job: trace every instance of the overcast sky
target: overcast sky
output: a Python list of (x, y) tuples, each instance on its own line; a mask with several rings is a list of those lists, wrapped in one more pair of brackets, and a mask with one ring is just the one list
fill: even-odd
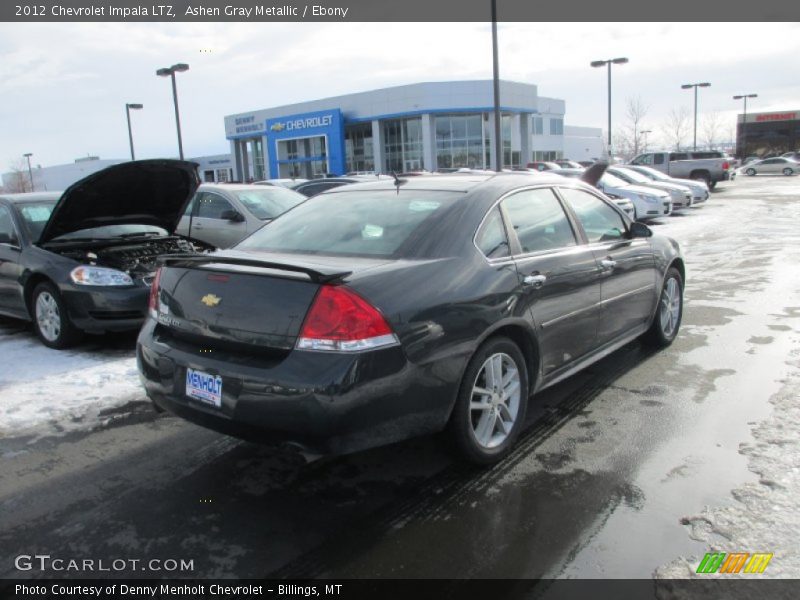
[[(51, 166), (91, 154), (106, 158), (125, 158), (129, 154), (124, 103), (144, 103), (144, 110), (132, 113), (137, 159), (178, 155), (169, 80), (155, 76), (155, 69), (182, 61), (191, 64), (188, 72), (177, 74), (185, 155), (189, 157), (229, 152), (222, 119), (227, 114), (413, 82), (492, 78), (490, 25), (473, 23), (302, 23), (60, 24), (0, 23), (0, 173), (25, 152), (33, 152), (33, 165)], [(613, 125), (624, 123), (624, 100), (638, 95), (649, 108), (643, 127), (654, 130), (650, 145), (658, 142), (658, 134), (669, 111), (680, 106), (692, 109), (693, 93), (679, 89), (681, 84), (708, 81), (713, 87), (700, 90), (700, 118), (708, 111), (722, 113), (729, 133), (742, 104), (731, 99), (735, 93), (759, 93), (759, 97), (749, 105), (753, 111), (800, 110), (800, 78), (796, 77), (800, 53), (800, 25), (795, 23), (655, 24), (500, 23), (499, 28), (500, 78), (539, 85), (539, 94), (566, 100), (566, 124), (606, 127), (606, 71), (589, 67), (589, 61), (626, 55), (631, 63), (613, 68)]]

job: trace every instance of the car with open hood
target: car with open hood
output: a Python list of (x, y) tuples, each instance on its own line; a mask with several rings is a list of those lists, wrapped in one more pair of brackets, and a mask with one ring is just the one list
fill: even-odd
[(148, 296), (158, 256), (172, 253), (192, 253), (211, 247), (174, 234), (179, 219), (199, 184), (195, 163), (173, 160), (145, 160), (118, 164), (92, 174), (69, 187), (66, 191), (0, 195), (0, 314), (32, 321), (37, 334), (44, 344), (53, 348), (65, 348), (78, 342), (84, 332), (99, 333), (137, 329), (146, 317)]

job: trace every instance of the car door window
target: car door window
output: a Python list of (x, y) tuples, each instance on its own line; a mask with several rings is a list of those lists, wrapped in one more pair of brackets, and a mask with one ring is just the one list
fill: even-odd
[(509, 256), (510, 252), (508, 239), (499, 208), (495, 207), (487, 216), (483, 224), (480, 228), (476, 236), (475, 242), (477, 246), (487, 258), (500, 258)]
[(229, 211), (233, 210), (231, 204), (225, 199), (217, 194), (205, 192), (198, 195), (197, 200), (199, 204), (197, 212), (197, 216), (203, 218), (222, 219), (222, 215), (225, 211)]
[(590, 243), (611, 241), (625, 238), (627, 230), (622, 216), (613, 208), (599, 198), (585, 191), (572, 188), (561, 188), (560, 192), (575, 212), (584, 229)]
[(654, 154), (654, 159), (653, 164), (663, 164), (664, 162), (664, 155), (662, 154), (656, 154), (655, 156)]
[(503, 200), (502, 205), (509, 218), (509, 223), (516, 235), (523, 254), (537, 252), (577, 245), (576, 238), (562, 206), (551, 189), (535, 189), (516, 193)]
[(7, 243), (17, 243), (17, 237), (11, 217), (10, 211), (5, 206), (0, 206), (0, 238)]

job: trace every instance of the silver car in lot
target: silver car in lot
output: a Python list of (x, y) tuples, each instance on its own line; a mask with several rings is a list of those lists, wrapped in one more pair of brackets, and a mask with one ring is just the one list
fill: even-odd
[(639, 185), (657, 189), (668, 193), (671, 199), (673, 211), (688, 208), (692, 205), (692, 194), (688, 187), (675, 183), (655, 181), (635, 171), (626, 168), (622, 166), (613, 166), (608, 169), (608, 172), (632, 185)]
[(218, 248), (228, 248), (234, 245), (273, 219), (306, 200), (305, 196), (287, 188), (270, 185), (264, 186), (248, 184), (202, 184), (188, 205), (177, 227), (177, 233), (212, 245)]
[(659, 181), (669, 183), (675, 183), (688, 187), (692, 194), (692, 206), (694, 207), (708, 200), (710, 193), (708, 186), (704, 181), (678, 178), (674, 178), (654, 168), (644, 166), (625, 164), (624, 168), (641, 174), (653, 181)]
[(595, 186), (605, 193), (628, 198), (634, 205), (634, 218), (639, 221), (643, 221), (657, 218), (672, 214), (672, 202), (669, 193), (649, 187), (629, 184), (625, 181), (611, 174), (606, 171)]
[[(612, 193), (606, 193), (606, 196), (610, 199), (632, 219), (635, 220), (635, 208), (633, 202), (627, 198), (622, 196), (616, 195)], [(581, 179), (586, 170), (582, 167), (578, 168), (562, 168), (560, 169), (547, 171), (548, 174), (557, 174), (567, 178)]]
[(800, 173), (800, 163), (789, 158), (778, 157), (764, 159), (747, 164), (743, 169), (745, 174), (749, 176), (754, 176), (758, 174), (781, 174), (789, 176)]

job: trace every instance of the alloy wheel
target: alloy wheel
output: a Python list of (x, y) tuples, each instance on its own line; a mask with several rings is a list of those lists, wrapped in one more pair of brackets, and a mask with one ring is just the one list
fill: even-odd
[(50, 342), (54, 342), (58, 339), (61, 332), (61, 317), (57, 302), (53, 296), (48, 291), (43, 291), (37, 296), (35, 309), (36, 319), (38, 327), (43, 337)]
[(673, 336), (678, 325), (681, 311), (681, 294), (678, 282), (675, 278), (670, 278), (667, 282), (662, 292), (660, 303), (659, 315), (661, 328), (665, 337), (669, 338)]
[(480, 446), (488, 449), (497, 447), (504, 442), (514, 427), (519, 412), (521, 380), (518, 366), (508, 354), (497, 353), (488, 357), (480, 369), (473, 385), (469, 412), (472, 429), (475, 439)]

